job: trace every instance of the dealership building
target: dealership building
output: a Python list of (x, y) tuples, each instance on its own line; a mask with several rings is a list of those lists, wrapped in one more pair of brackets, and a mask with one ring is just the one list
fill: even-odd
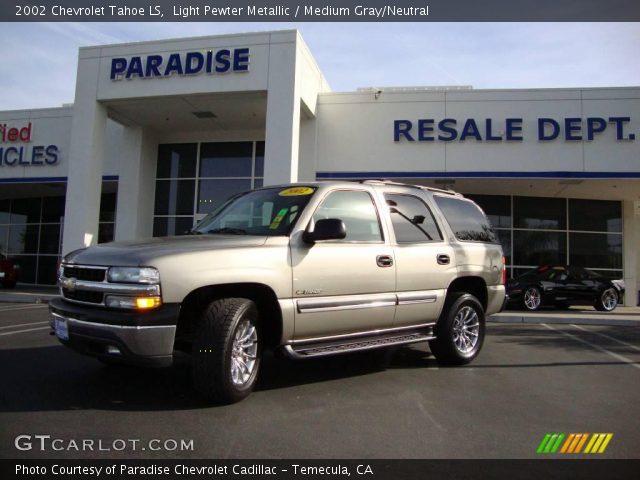
[(264, 185), (321, 180), (383, 178), (456, 190), (475, 199), (489, 216), (503, 245), (512, 276), (544, 263), (581, 264), (612, 278), (624, 278), (627, 286), (626, 305), (636, 305), (640, 279), (640, 87), (616, 88), (477, 90), (470, 87), (424, 87), (364, 88), (354, 92), (334, 92), (298, 31), (274, 31), (80, 48), (74, 105), (55, 108), (0, 112), (0, 250), (21, 265), (21, 282), (31, 284), (53, 284), (58, 257), (72, 250), (100, 242), (182, 234), (231, 194)]

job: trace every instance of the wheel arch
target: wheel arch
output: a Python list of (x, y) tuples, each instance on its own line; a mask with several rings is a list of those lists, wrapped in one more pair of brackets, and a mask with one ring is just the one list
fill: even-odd
[(458, 277), (451, 282), (447, 290), (447, 300), (452, 294), (459, 293), (468, 293), (477, 298), (485, 311), (486, 311), (488, 301), (487, 284), (483, 278), (476, 276), (465, 276), (463, 277)]
[(193, 327), (195, 322), (202, 314), (205, 308), (213, 301), (224, 298), (246, 298), (255, 302), (259, 312), (262, 325), (263, 339), (265, 346), (271, 348), (279, 345), (282, 335), (282, 312), (275, 292), (267, 285), (259, 283), (229, 283), (204, 286), (191, 291), (184, 299), (181, 304), (176, 333), (175, 348), (179, 350), (189, 350), (193, 334)]

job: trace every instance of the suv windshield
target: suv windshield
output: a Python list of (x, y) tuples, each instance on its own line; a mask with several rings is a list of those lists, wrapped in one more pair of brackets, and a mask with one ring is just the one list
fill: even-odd
[(289, 234), (297, 219), (315, 192), (315, 187), (301, 186), (261, 189), (243, 193), (231, 198), (219, 208), (204, 218), (191, 232), (198, 234), (264, 235), (271, 236), (285, 235)]

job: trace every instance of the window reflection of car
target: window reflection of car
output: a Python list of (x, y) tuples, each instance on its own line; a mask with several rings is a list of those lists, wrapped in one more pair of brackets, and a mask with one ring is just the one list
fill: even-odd
[(546, 265), (531, 270), (518, 277), (507, 282), (507, 294), (509, 298), (509, 303), (517, 305), (528, 311), (535, 311), (544, 306), (553, 306), (557, 308), (566, 308), (571, 305), (593, 305), (596, 310), (603, 311), (613, 311), (623, 298), (625, 287), (623, 280), (610, 280), (597, 273), (578, 266), (552, 266)]
[(18, 279), (18, 275), (19, 267), (15, 264), (13, 260), (9, 258), (4, 254), (0, 253), (0, 283), (2, 283), (2, 286), (6, 288), (13, 288), (16, 284)]

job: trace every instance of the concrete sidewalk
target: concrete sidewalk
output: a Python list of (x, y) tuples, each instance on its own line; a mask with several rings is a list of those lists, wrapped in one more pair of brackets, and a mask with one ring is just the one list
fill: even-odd
[(507, 310), (501, 313), (493, 315), (488, 318), (488, 322), (503, 323), (537, 323), (560, 324), (602, 325), (609, 326), (640, 326), (640, 307), (629, 307), (619, 306), (612, 312), (600, 312), (590, 307), (584, 307), (572, 307), (566, 310), (542, 310), (535, 312), (529, 312), (514, 310)]
[(51, 286), (42, 287), (34, 286), (23, 286), (19, 285), (12, 289), (0, 289), (0, 303), (48, 303), (50, 300), (58, 295), (58, 291), (57, 287)]

